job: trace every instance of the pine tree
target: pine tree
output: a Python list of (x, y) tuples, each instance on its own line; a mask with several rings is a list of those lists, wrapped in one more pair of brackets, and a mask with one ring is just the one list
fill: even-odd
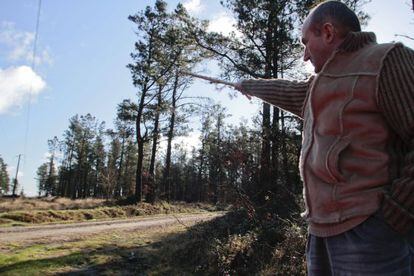
[(4, 161), (2, 157), (0, 155), (0, 195), (3, 195), (9, 192), (10, 178), (7, 169), (7, 165)]
[[(153, 178), (158, 139), (160, 129), (159, 123), (160, 109), (167, 94), (171, 92), (170, 108), (171, 114), (169, 123), (166, 168), (164, 172), (164, 179), (168, 179), (171, 154), (171, 141), (174, 136), (178, 118), (177, 112), (179, 107), (178, 101), (182, 95), (182, 88), (188, 83), (188, 79), (181, 76), (180, 71), (192, 66), (199, 61), (199, 55), (183, 31), (183, 25), (176, 15), (167, 13), (165, 1), (157, 0), (154, 8), (148, 7), (143, 11), (128, 18), (136, 24), (138, 40), (135, 44), (135, 51), (131, 56), (134, 62), (127, 66), (131, 71), (134, 85), (139, 89), (138, 96), (135, 130), (138, 152), (135, 195), (137, 201), (142, 201), (144, 148), (147, 143), (152, 139), (152, 153), (150, 158), (148, 200), (153, 201), (155, 188)], [(149, 121), (154, 121), (151, 138)], [(182, 5), (178, 5), (176, 12), (178, 15), (182, 10)]]
[(53, 139), (49, 140), (48, 139), (49, 155), (48, 168), (47, 170), (48, 174), (44, 184), (45, 197), (50, 195), (55, 196), (57, 195), (57, 182), (58, 178), (55, 165), (56, 163), (55, 159), (56, 153), (59, 149), (59, 141), (56, 135)]
[(47, 185), (48, 175), (48, 167), (49, 167), (48, 163), (43, 163), (43, 164), (39, 166), (36, 173), (37, 175), (38, 188), (38, 192), (39, 196), (44, 195), (48, 195)]
[(94, 195), (94, 191), (99, 189), (96, 186), (96, 158), (100, 158), (100, 165), (103, 165), (102, 154), (98, 157), (95, 151), (97, 142), (102, 144), (102, 130), (104, 127), (104, 122), (100, 122), (90, 114), (80, 116), (76, 115), (69, 119), (69, 128), (64, 132), (64, 136), (60, 145), (63, 155), (62, 161), (59, 170), (58, 194), (62, 196), (70, 197), (74, 199), (79, 198), (85, 198)]
[(131, 54), (134, 63), (127, 65), (131, 72), (134, 86), (138, 88), (138, 99), (135, 126), (136, 141), (138, 148), (138, 159), (136, 171), (135, 199), (138, 203), (142, 200), (143, 176), (144, 145), (149, 141), (148, 132), (148, 128), (146, 124), (145, 112), (150, 98), (153, 97), (153, 91), (157, 82), (168, 70), (159, 66), (161, 64), (156, 60), (163, 51), (161, 36), (167, 27), (167, 19), (166, 2), (157, 0), (154, 9), (148, 6), (145, 10), (127, 18), (136, 24), (138, 40), (135, 44), (135, 52)]

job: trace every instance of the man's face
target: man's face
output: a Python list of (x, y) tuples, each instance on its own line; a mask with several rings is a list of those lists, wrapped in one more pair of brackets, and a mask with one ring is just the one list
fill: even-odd
[(319, 73), (326, 62), (332, 53), (333, 52), (332, 48), (326, 41), (326, 37), (323, 28), (319, 34), (315, 34), (314, 30), (312, 30), (311, 24), (309, 16), (305, 21), (302, 28), (302, 42), (305, 48), (304, 51), (304, 61), (310, 61), (314, 67), (315, 73)]

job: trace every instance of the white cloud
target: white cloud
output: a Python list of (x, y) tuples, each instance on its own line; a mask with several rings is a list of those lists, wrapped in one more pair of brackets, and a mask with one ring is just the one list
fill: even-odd
[(240, 34), (235, 27), (236, 23), (236, 20), (227, 14), (223, 12), (214, 17), (210, 22), (208, 27), (208, 31), (220, 33), (226, 35), (230, 34), (231, 32), (235, 32), (237, 36), (240, 36)]
[(38, 75), (28, 66), (21, 66), (17, 67), (11, 67), (4, 70), (0, 69), (0, 114), (5, 113), (15, 107), (19, 107), (29, 98), (33, 99), (40, 93), (45, 89), (46, 85), (45, 81)]
[[(33, 58), (33, 46), (35, 35), (33, 32), (29, 32), (17, 30), (13, 22), (2, 22), (0, 25), (0, 46), (5, 50), (6, 54), (6, 58), (10, 61), (14, 62), (18, 61), (22, 61), (31, 63)], [(35, 59), (36, 64), (40, 64), (44, 63), (51, 64), (52, 60), (48, 49), (38, 49), (36, 58)]]
[(201, 4), (201, 0), (188, 0), (183, 3), (183, 4), (186, 10), (190, 13), (194, 14), (198, 14), (202, 11), (204, 10), (204, 5)]

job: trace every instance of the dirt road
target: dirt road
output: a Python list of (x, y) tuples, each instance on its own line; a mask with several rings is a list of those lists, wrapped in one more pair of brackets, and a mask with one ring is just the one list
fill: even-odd
[(21, 242), (48, 238), (46, 239), (55, 241), (72, 239), (77, 237), (106, 231), (119, 230), (136, 230), (145, 229), (153, 227), (163, 227), (175, 224), (184, 224), (189, 226), (199, 222), (206, 221), (222, 215), (222, 213), (203, 213), (199, 214), (188, 214), (166, 215), (141, 218), (118, 220), (66, 224), (60, 224), (26, 227), (8, 227), (0, 228), (0, 242)]

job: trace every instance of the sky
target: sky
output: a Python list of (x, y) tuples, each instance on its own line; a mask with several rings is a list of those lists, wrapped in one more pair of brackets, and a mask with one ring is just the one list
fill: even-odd
[[(0, 0), (0, 155), (8, 165), (10, 176), (15, 176), (19, 153), (23, 155), (20, 166), (18, 179), (26, 195), (33, 196), (37, 194), (36, 179), (36, 170), (47, 159), (47, 140), (55, 136), (60, 137), (67, 128), (70, 117), (90, 113), (100, 121), (105, 121), (110, 128), (116, 114), (116, 105), (126, 98), (135, 99), (136, 91), (132, 84), (130, 72), (125, 66), (132, 61), (130, 57), (136, 37), (133, 23), (126, 18), (150, 5), (152, 7), (156, 0), (86, 0), (42, 0), (36, 48), (35, 62), (32, 62), (39, 0)], [(363, 8), (372, 18), (363, 30), (376, 32), (378, 42), (400, 41), (414, 49), (414, 41), (395, 34), (414, 36), (414, 13), (411, 9), (409, 0), (373, 0)], [(186, 94), (197, 96), (207, 96), (226, 107), (230, 117), (229, 122), (236, 124), (243, 118), (249, 119), (259, 111), (259, 101), (249, 101), (243, 97), (229, 97), (229, 90), (224, 89), (219, 91), (213, 86), (202, 81), (195, 81)], [(217, 0), (181, 0), (192, 16), (210, 20), (210, 30), (227, 33), (231, 31), (234, 21)], [(212, 65), (206, 64), (203, 69), (205, 74), (216, 76), (217, 72)], [(184, 139), (189, 144), (196, 144), (196, 134)], [(169, 8), (174, 8), (179, 0), (167, 0)]]

